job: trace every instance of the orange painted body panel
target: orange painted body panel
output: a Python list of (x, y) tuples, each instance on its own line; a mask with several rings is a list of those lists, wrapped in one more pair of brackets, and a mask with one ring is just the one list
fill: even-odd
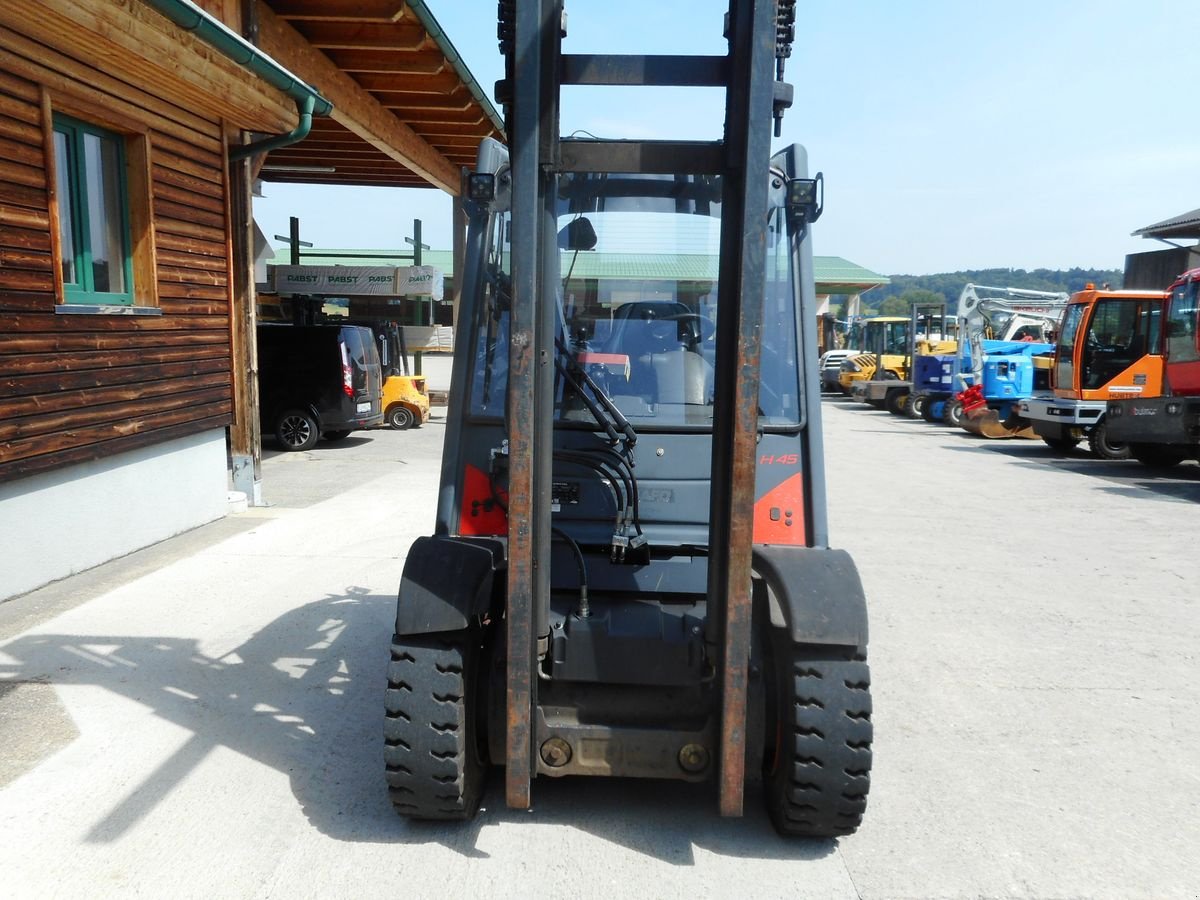
[(1100, 388), (1092, 390), (1084, 389), (1071, 396), (1084, 400), (1098, 400), (1125, 399), (1131, 396), (1160, 396), (1162, 392), (1164, 365), (1164, 357), (1160, 354), (1149, 354), (1142, 357)]
[(760, 544), (803, 546), (807, 545), (807, 525), (805, 518), (804, 478), (802, 473), (796, 473), (765, 493), (754, 505), (753, 524), (753, 543)]
[[(458, 533), (465, 536), (480, 536), (507, 535), (508, 531), (507, 514), (493, 494), (491, 484), (487, 473), (469, 463), (465, 468), (463, 484)], [(499, 498), (506, 503), (507, 497)]]

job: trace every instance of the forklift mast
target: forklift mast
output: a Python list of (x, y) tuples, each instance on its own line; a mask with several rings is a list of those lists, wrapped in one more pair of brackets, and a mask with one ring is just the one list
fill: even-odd
[[(532, 732), (536, 663), (549, 630), (551, 514), (556, 287), (559, 280), (557, 225), (549, 210), (559, 175), (566, 172), (722, 175), (721, 325), (717, 330), (713, 421), (708, 608), (719, 622), (722, 640), (720, 806), (723, 815), (740, 815), (744, 778), (747, 662), (749, 658), (752, 521), (748, 502), (754, 491), (762, 305), (742, 300), (762, 296), (765, 289), (765, 236), (771, 135), (766, 125), (790, 104), (790, 87), (775, 79), (790, 51), (795, 4), (763, 0), (732, 0), (726, 22), (728, 57), (583, 56), (562, 54), (565, 20), (562, 0), (525, 0), (501, 4), (501, 47), (506, 59), (506, 83), (501, 88), (512, 155), (513, 209), (512, 345), (509, 378), (509, 421), (533, 425), (509, 431), (509, 518), (529, 526), (510, 529), (508, 567), (508, 694), (509, 730), (506, 793), (509, 806), (524, 808), (530, 805), (530, 774), (534, 768)], [(560, 89), (567, 85), (721, 86), (726, 94), (725, 135), (720, 142), (559, 140)]]

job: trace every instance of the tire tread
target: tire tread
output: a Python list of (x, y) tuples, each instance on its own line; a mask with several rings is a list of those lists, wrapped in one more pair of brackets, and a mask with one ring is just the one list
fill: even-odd
[(779, 720), (779, 753), (766, 777), (767, 807), (777, 830), (784, 835), (827, 838), (851, 834), (860, 826), (870, 785), (873, 734), (869, 668), (864, 660), (805, 660), (800, 655), (804, 649), (793, 647), (787, 657), (777, 662)]
[(404, 638), (403, 643), (393, 641), (388, 669), (384, 726), (386, 775), (392, 804), (398, 813), (413, 819), (463, 820), (472, 818), (478, 810), (485, 771), (477, 755), (468, 690), (472, 667), (468, 661), (474, 652), (470, 631)]

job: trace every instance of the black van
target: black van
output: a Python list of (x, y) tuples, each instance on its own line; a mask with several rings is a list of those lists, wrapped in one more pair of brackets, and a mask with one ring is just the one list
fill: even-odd
[(260, 405), (260, 423), (264, 435), (273, 434), (285, 451), (310, 450), (320, 437), (331, 441), (343, 439), (352, 431), (382, 424), (382, 378), (378, 352), (369, 327), (333, 325), (298, 326), (265, 324), (257, 328)]

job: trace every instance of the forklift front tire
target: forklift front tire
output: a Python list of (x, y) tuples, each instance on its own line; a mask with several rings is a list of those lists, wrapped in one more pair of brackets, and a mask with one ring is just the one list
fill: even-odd
[(419, 820), (469, 820), (477, 814), (486, 774), (478, 723), (486, 720), (477, 706), (487, 694), (476, 689), (481, 650), (479, 629), (473, 627), (457, 632), (393, 638), (385, 703), (386, 713), (384, 726), (386, 774), (391, 802), (400, 815)]
[(768, 721), (774, 721), (774, 735), (768, 734), (767, 748), (775, 748), (764, 760), (764, 797), (769, 816), (780, 835), (815, 838), (830, 838), (852, 834), (861, 824), (869, 792), (873, 734), (869, 668), (864, 658), (839, 660), (826, 657), (806, 658), (807, 646), (790, 643), (781, 634), (775, 640), (773, 674), (773, 704), (768, 710)]

